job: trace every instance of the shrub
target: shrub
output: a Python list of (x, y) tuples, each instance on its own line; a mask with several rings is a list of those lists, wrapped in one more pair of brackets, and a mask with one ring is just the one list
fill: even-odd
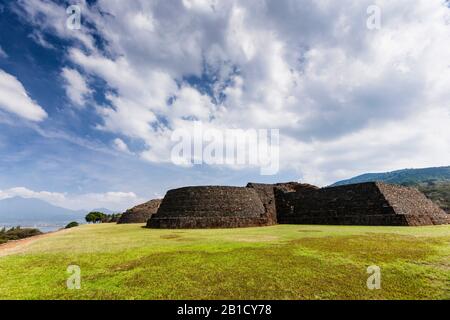
[(109, 223), (114, 223), (118, 222), (122, 214), (120, 213), (115, 213), (117, 214), (112, 214), (106, 215), (103, 217), (102, 222)]
[(79, 225), (79, 223), (74, 221), (72, 222), (71, 222), (65, 226), (65, 229), (69, 229), (74, 227), (78, 227)]
[(7, 231), (4, 227), (0, 232), (0, 243), (4, 243), (9, 241), (12, 240), (18, 240), (38, 235), (43, 234), (40, 230), (32, 228), (22, 228), (18, 226), (19, 227), (14, 227), (8, 230)]

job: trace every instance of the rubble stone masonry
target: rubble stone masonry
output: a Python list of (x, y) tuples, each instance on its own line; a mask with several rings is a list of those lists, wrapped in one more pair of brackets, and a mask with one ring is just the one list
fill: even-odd
[(264, 184), (250, 183), (245, 187), (224, 187), (220, 186), (188, 187), (168, 191), (157, 212), (147, 221), (147, 227), (154, 228), (227, 228), (265, 226), (277, 224), (363, 225), (394, 226), (415, 226), (445, 224), (450, 223), (450, 216), (443, 211), (423, 194), (416, 189), (374, 182), (334, 187), (320, 188), (310, 185), (292, 182), (276, 184)]

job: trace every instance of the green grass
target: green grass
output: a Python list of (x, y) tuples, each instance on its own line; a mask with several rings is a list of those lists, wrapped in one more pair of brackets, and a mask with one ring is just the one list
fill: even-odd
[[(87, 225), (67, 230), (48, 237), (39, 239), (10, 255), (0, 257), (0, 299), (450, 299), (450, 226), (422, 227), (418, 228), (380, 227), (299, 226), (288, 225), (260, 228), (213, 230), (164, 230), (146, 229), (139, 225), (126, 225), (104, 224), (100, 225)], [(80, 265), (82, 286), (81, 290), (70, 290), (66, 288), (67, 266), (73, 264)], [(366, 282), (368, 275), (366, 271), (369, 265), (381, 266), (382, 277), (381, 290), (367, 290)]]

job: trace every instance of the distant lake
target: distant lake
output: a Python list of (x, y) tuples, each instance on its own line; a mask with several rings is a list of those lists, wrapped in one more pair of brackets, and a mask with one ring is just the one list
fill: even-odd
[[(38, 229), (42, 232), (44, 233), (56, 231), (65, 227), (70, 221), (66, 222), (54, 223), (26, 223), (22, 222), (14, 223), (4, 223), (0, 222), (0, 229), (4, 227), (7, 229), (10, 228), (14, 227), (19, 226), (22, 228), (33, 228)], [(82, 221), (78, 221), (79, 223)]]

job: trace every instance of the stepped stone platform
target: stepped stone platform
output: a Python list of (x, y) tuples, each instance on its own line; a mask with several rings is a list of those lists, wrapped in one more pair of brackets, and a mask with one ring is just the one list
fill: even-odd
[(249, 183), (246, 187), (225, 187), (221, 186), (187, 187), (168, 191), (156, 214), (152, 214), (147, 223), (148, 228), (228, 228), (266, 226), (278, 224), (361, 225), (386, 226), (416, 226), (446, 224), (450, 223), (450, 215), (447, 214), (417, 189), (375, 182), (324, 188), (320, 188), (307, 184), (288, 182), (290, 183), (268, 184)]
[(150, 219), (152, 215), (156, 213), (163, 199), (154, 199), (129, 209), (124, 213), (122, 215), (117, 224), (143, 223), (146, 223), (148, 219)]
[(278, 195), (277, 210), (278, 223), (285, 224), (307, 224), (340, 225), (416, 226), (446, 224), (450, 222), (450, 217), (441, 209), (423, 194), (416, 189), (376, 182), (371, 182), (344, 186), (288, 192)]
[(280, 203), (282, 200), (277, 196), (283, 196), (287, 192), (297, 192), (297, 191), (313, 189), (314, 190), (318, 189), (318, 187), (307, 184), (303, 184), (295, 182), (290, 182), (286, 183), (268, 184), (252, 183), (248, 183), (246, 188), (252, 188), (256, 190), (264, 206), (267, 216), (269, 220), (269, 224), (277, 224), (277, 207), (276, 203)]
[(207, 186), (203, 187), (187, 187), (168, 191), (162, 202), (157, 214), (152, 216), (147, 223), (147, 227), (154, 228), (229, 228), (263, 226), (270, 225), (271, 221), (267, 215), (264, 206), (255, 189), (251, 188), (214, 186)]

